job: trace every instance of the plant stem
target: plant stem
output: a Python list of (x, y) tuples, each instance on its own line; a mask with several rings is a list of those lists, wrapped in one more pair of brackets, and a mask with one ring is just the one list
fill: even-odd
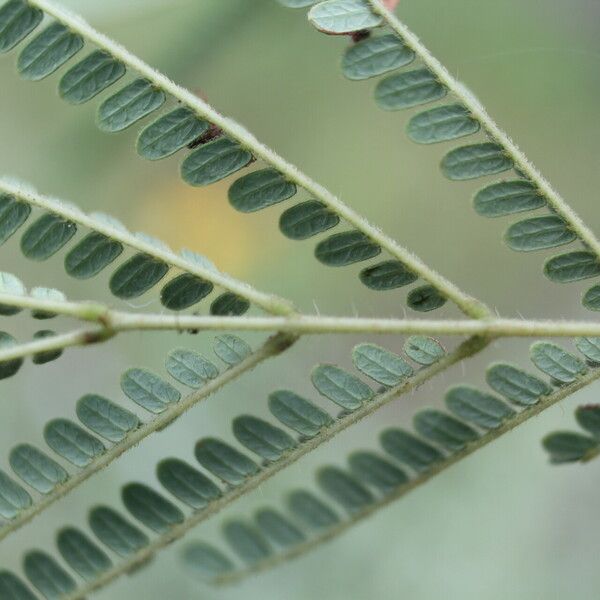
[(467, 315), (476, 318), (488, 316), (492, 313), (482, 302), (466, 294), (454, 284), (429, 267), (424, 262), (373, 225), (329, 191), (261, 142), (249, 131), (233, 120), (221, 114), (205, 101), (186, 89), (178, 85), (161, 73), (154, 69), (113, 40), (97, 31), (80, 17), (71, 13), (49, 0), (29, 0), (30, 4), (39, 8), (85, 38), (103, 49), (161, 89), (236, 140), (256, 157), (261, 159), (279, 171), (290, 181), (294, 182), (380, 246), (427, 282), (434, 286), (441, 294), (450, 299)]
[(489, 340), (482, 338), (472, 338), (462, 343), (458, 348), (433, 365), (423, 369), (410, 379), (378, 396), (358, 409), (339, 418), (315, 437), (302, 442), (276, 462), (269, 463), (256, 474), (247, 478), (245, 482), (229, 489), (219, 498), (211, 503), (206, 509), (193, 513), (182, 523), (174, 526), (129, 558), (106, 571), (98, 577), (64, 598), (64, 600), (81, 600), (89, 594), (105, 586), (117, 578), (133, 570), (143, 564), (159, 551), (181, 538), (192, 528), (213, 516), (234, 501), (258, 487), (276, 474), (351, 426), (370, 415), (402, 394), (415, 389), (439, 373), (460, 361), (481, 351), (489, 344)]
[(0, 350), (0, 363), (39, 353), (80, 345), (86, 345), (106, 340), (121, 332), (144, 331), (237, 331), (284, 332), (295, 335), (340, 334), (366, 333), (370, 334), (405, 335), (419, 334), (437, 336), (483, 336), (491, 338), (510, 337), (600, 337), (600, 323), (584, 321), (556, 321), (508, 319), (500, 318), (451, 320), (391, 319), (297, 315), (286, 317), (229, 317), (182, 315), (144, 314), (110, 310), (106, 307), (93, 303), (60, 302), (44, 300), (25, 296), (15, 296), (0, 294), (0, 304), (52, 312), (98, 323), (101, 327), (91, 330), (80, 330), (65, 334), (60, 334), (32, 342), (7, 346)]
[(92, 476), (106, 467), (116, 460), (124, 453), (138, 444), (145, 438), (152, 434), (165, 428), (180, 416), (202, 400), (213, 394), (229, 383), (249, 371), (268, 358), (278, 355), (296, 341), (294, 337), (287, 334), (278, 334), (270, 338), (266, 342), (243, 361), (224, 372), (197, 391), (193, 392), (177, 403), (172, 404), (162, 413), (130, 433), (121, 441), (111, 446), (106, 452), (95, 459), (82, 469), (75, 473), (63, 483), (54, 488), (51, 492), (43, 496), (28, 508), (21, 512), (12, 520), (0, 528), (0, 540), (21, 527), (59, 500)]
[(514, 166), (536, 185), (554, 211), (563, 217), (584, 244), (600, 259), (600, 241), (560, 195), (529, 160), (510, 137), (497, 124), (474, 94), (464, 85), (451, 75), (445, 66), (434, 56), (411, 30), (393, 13), (385, 7), (381, 0), (367, 0), (375, 13), (379, 14), (393, 31), (398, 34), (405, 44), (415, 52), (429, 69), (449, 91), (457, 97), (479, 122), (483, 128), (495, 141), (503, 147), (507, 155), (512, 159)]
[(514, 417), (499, 427), (489, 431), (463, 449), (450, 455), (445, 459), (424, 472), (420, 473), (395, 491), (381, 498), (361, 511), (323, 533), (312, 538), (286, 551), (281, 552), (255, 565), (212, 580), (216, 584), (229, 584), (237, 582), (251, 575), (267, 570), (304, 554), (316, 547), (339, 536), (380, 509), (388, 505), (424, 484), (447, 469), (515, 428), (570, 395), (600, 378), (600, 368), (594, 368), (576, 381), (557, 390), (534, 405), (523, 410)]

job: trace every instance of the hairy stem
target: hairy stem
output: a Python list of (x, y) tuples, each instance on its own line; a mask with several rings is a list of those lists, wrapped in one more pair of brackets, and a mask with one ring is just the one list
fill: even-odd
[(439, 373), (460, 361), (481, 351), (489, 344), (489, 340), (482, 338), (471, 338), (433, 365), (422, 370), (409, 380), (379, 395), (359, 409), (340, 418), (313, 438), (301, 443), (277, 461), (268, 464), (255, 475), (250, 477), (243, 483), (226, 491), (222, 496), (213, 502), (204, 510), (193, 513), (182, 523), (174, 526), (167, 532), (157, 537), (148, 545), (126, 560), (116, 565), (68, 596), (63, 600), (80, 600), (89, 594), (105, 586), (117, 578), (131, 571), (144, 563), (159, 551), (181, 538), (192, 528), (213, 516), (239, 498), (257, 488), (267, 480), (349, 427), (370, 415), (402, 394), (415, 389)]
[(171, 405), (158, 416), (143, 424), (137, 429), (128, 434), (123, 440), (111, 446), (108, 450), (54, 489), (0, 528), (0, 540), (20, 528), (53, 504), (65, 496), (92, 476), (106, 467), (116, 460), (124, 453), (138, 444), (145, 438), (154, 433), (163, 429), (199, 402), (219, 390), (227, 384), (251, 370), (266, 359), (278, 355), (297, 340), (288, 334), (279, 334), (270, 338), (258, 349), (237, 365), (229, 369), (197, 391), (193, 392), (179, 402)]
[(24, 296), (15, 296), (0, 294), (0, 304), (58, 313), (97, 323), (102, 327), (90, 330), (80, 330), (65, 334), (60, 334), (32, 342), (7, 346), (0, 350), (0, 363), (43, 352), (100, 342), (111, 338), (118, 333), (136, 331), (241, 331), (284, 332), (295, 335), (340, 334), (355, 334), (360, 333), (398, 335), (420, 334), (438, 336), (483, 336), (491, 338), (510, 337), (600, 337), (600, 323), (584, 321), (559, 321), (492, 318), (488, 319), (440, 320), (381, 319), (377, 318), (343, 317), (297, 315), (286, 317), (227, 317), (184, 315), (143, 314), (111, 310), (99, 304), (51, 301)]
[(591, 251), (600, 259), (600, 241), (560, 195), (529, 160), (512, 139), (497, 124), (474, 94), (455, 78), (439, 60), (435, 58), (415, 34), (388, 9), (381, 0), (367, 0), (374, 12), (380, 15), (391, 29), (400, 36), (405, 44), (415, 52), (440, 82), (464, 104), (492, 138), (503, 147), (506, 153), (512, 160), (516, 168), (535, 184), (543, 194), (549, 204), (556, 213), (562, 216), (572, 229)]
[(104, 49), (126, 65), (143, 76), (161, 89), (236, 140), (256, 157), (261, 159), (276, 169), (288, 179), (307, 191), (313, 197), (321, 201), (346, 221), (362, 232), (426, 281), (435, 287), (446, 297), (450, 299), (467, 315), (476, 318), (488, 316), (492, 312), (481, 302), (466, 294), (454, 284), (428, 266), (424, 262), (369, 222), (323, 186), (312, 179), (261, 142), (250, 132), (238, 123), (220, 113), (206, 102), (190, 91), (178, 85), (161, 73), (154, 69), (113, 40), (97, 31), (80, 17), (71, 13), (49, 0), (29, 0), (30, 5), (37, 7), (99, 47)]
[(576, 381), (555, 391), (550, 395), (543, 398), (536, 404), (523, 410), (499, 427), (488, 432), (461, 450), (452, 454), (425, 472), (419, 474), (397, 490), (381, 498), (366, 508), (324, 532), (286, 551), (281, 552), (251, 567), (241, 569), (213, 580), (214, 584), (229, 584), (237, 582), (249, 576), (272, 568), (308, 552), (322, 544), (335, 538), (380, 509), (388, 505), (424, 484), (447, 469), (545, 410), (584, 387), (600, 378), (600, 368), (595, 368)]

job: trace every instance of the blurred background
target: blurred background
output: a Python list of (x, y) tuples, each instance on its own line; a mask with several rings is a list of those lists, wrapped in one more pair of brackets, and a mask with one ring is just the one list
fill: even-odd
[[(323, 36), (307, 24), (304, 11), (285, 9), (272, 0), (62, 0), (95, 25), (183, 85), (202, 92), (217, 108), (241, 122), (259, 137), (470, 293), (483, 299), (505, 316), (594, 318), (579, 305), (583, 285), (556, 286), (540, 273), (544, 253), (515, 254), (500, 243), (507, 221), (484, 220), (472, 210), (471, 198), (479, 184), (447, 182), (437, 168), (447, 147), (418, 147), (407, 140), (403, 131), (410, 114), (381, 112), (372, 101), (373, 82), (350, 83), (341, 76), (338, 63), (347, 40)], [(468, 600), (597, 599), (600, 582), (597, 508), (600, 460), (586, 466), (550, 467), (539, 441), (551, 429), (572, 427), (574, 406), (597, 400), (599, 386), (594, 385), (541, 415), (311, 554), (233, 588), (209, 589), (182, 568), (179, 556), (184, 543), (174, 544), (147, 568), (96, 595), (100, 600), (146, 599), (363, 599)], [(224, 271), (294, 300), (303, 311), (368, 316), (404, 316), (403, 294), (370, 292), (357, 283), (357, 269), (326, 270), (312, 258), (312, 243), (288, 242), (277, 230), (279, 207), (248, 216), (233, 211), (226, 199), (227, 182), (193, 190), (178, 179), (179, 156), (154, 164), (139, 159), (134, 150), (136, 127), (114, 137), (101, 133), (94, 125), (95, 102), (72, 109), (56, 93), (57, 76), (33, 85), (16, 77), (13, 53), (0, 59), (0, 172), (29, 182), (42, 192), (73, 201), (85, 210), (100, 210), (121, 218), (130, 228), (160, 237), (177, 249), (184, 246), (208, 255)], [(442, 61), (480, 97), (489, 110), (588, 223), (600, 232), (597, 191), (600, 186), (598, 97), (600, 88), (600, 4), (597, 0), (530, 0), (426, 2), (402, 0), (398, 12)], [(243, 411), (266, 416), (266, 396), (275, 388), (289, 388), (315, 399), (308, 373), (318, 360), (349, 366), (351, 346), (362, 338), (328, 336), (302, 340), (291, 351), (231, 385), (131, 452), (0, 546), (0, 565), (19, 570), (22, 552), (32, 547), (52, 549), (55, 530), (68, 523), (84, 526), (88, 508), (97, 502), (120, 506), (119, 487), (130, 479), (153, 483), (155, 462), (168, 455), (192, 460), (194, 444), (202, 435), (217, 434), (231, 442), (230, 419)], [(106, 345), (75, 352), (43, 367), (25, 366), (18, 377), (0, 383), (0, 468), (8, 469), (7, 455), (13, 445), (24, 440), (43, 446), (42, 429), (48, 418), (72, 415), (77, 397), (92, 391), (120, 401), (119, 374), (128, 366), (144, 366), (163, 373), (165, 352), (177, 345), (208, 349), (210, 336), (182, 337), (175, 334), (128, 334)], [(314, 487), (313, 471), (322, 463), (342, 464), (350, 448), (376, 448), (378, 432), (386, 426), (408, 424), (417, 407), (441, 405), (445, 387), (457, 383), (483, 384), (485, 366), (496, 359), (527, 364), (528, 340), (498, 342), (477, 358), (448, 371), (409, 397), (403, 397), (317, 450), (218, 517), (192, 531), (186, 539), (216, 539), (223, 516), (246, 515), (266, 504), (280, 506), (287, 490), (298, 486)], [(83, 285), (64, 276), (61, 254), (44, 264), (25, 262), (13, 239), (0, 250), (1, 270), (18, 273), (27, 286), (58, 286), (72, 299), (96, 299), (119, 304), (107, 294), (107, 274)], [(160, 311), (156, 293), (130, 307)], [(25, 318), (13, 334), (26, 340), (32, 326)], [(373, 339), (397, 351), (403, 339)], [(457, 312), (447, 307), (435, 316), (453, 316)]]

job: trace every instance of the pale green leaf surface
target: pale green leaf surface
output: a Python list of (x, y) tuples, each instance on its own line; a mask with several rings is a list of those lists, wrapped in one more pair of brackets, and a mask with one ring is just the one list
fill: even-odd
[(145, 79), (137, 79), (106, 99), (98, 108), (97, 121), (99, 128), (103, 131), (111, 133), (122, 131), (162, 106), (166, 99), (164, 92)]
[(281, 422), (288, 427), (296, 431), (306, 438), (311, 438), (318, 434), (321, 430), (334, 422), (331, 416), (322, 409), (311, 402), (293, 392), (285, 390), (281, 390), (269, 394), (269, 408), (272, 414)]
[(247, 415), (240, 415), (234, 419), (232, 425), (233, 433), (236, 438), (242, 445), (262, 458), (269, 461), (275, 461), (279, 459), (287, 452), (296, 446), (295, 440), (283, 430), (263, 420), (253, 416)]
[(343, 408), (350, 411), (356, 410), (366, 402), (372, 399), (374, 392), (369, 386), (355, 376), (333, 365), (322, 364), (318, 366), (312, 371), (311, 378), (313, 384), (320, 393)]
[(415, 53), (402, 42), (396, 35), (389, 34), (381, 36), (368, 38), (348, 47), (342, 58), (342, 72), (349, 80), (362, 80), (377, 76), (409, 64), (415, 59)]
[(150, 160), (158, 160), (170, 156), (191, 143), (208, 130), (210, 126), (208, 122), (199, 118), (191, 109), (184, 107), (179, 107), (164, 115), (143, 129), (137, 141), (137, 150), (140, 155)]
[(26, 483), (41, 493), (46, 494), (50, 493), (57, 485), (67, 480), (68, 474), (66, 470), (55, 461), (30, 444), (21, 444), (14, 447), (9, 454), (9, 463), (14, 472)]
[(413, 368), (401, 356), (389, 351), (382, 347), (374, 344), (363, 343), (355, 346), (352, 352), (353, 362), (357, 369), (375, 381), (383, 385), (390, 387), (397, 385), (414, 374)]
[(229, 189), (228, 195), (230, 204), (238, 211), (246, 213), (251, 213), (281, 202), (295, 195), (297, 191), (296, 185), (286, 180), (284, 176), (273, 168), (267, 168), (250, 173), (241, 177), (234, 182)]
[(76, 406), (76, 412), (79, 419), (84, 425), (102, 437), (114, 443), (118, 443), (125, 438), (127, 434), (137, 428), (140, 423), (136, 415), (101, 396), (94, 394), (87, 394), (80, 398)]
[(180, 392), (170, 384), (157, 375), (145, 369), (137, 368), (132, 368), (124, 372), (121, 378), (121, 388), (126, 395), (133, 401), (147, 410), (154, 413), (160, 413), (167, 409), (169, 405), (178, 402), (181, 396)]
[(172, 458), (161, 461), (157, 468), (157, 477), (164, 488), (185, 504), (196, 510), (203, 508), (222, 494), (218, 486), (202, 473), (179, 459)]
[(26, 229), (21, 239), (21, 249), (23, 253), (27, 258), (38, 261), (43, 261), (49, 258), (61, 249), (75, 234), (77, 230), (76, 224), (53, 214), (45, 214), (39, 218)]
[(173, 504), (153, 489), (141, 483), (129, 483), (123, 487), (121, 495), (125, 506), (132, 516), (152, 530), (160, 534), (165, 533), (175, 525), (184, 521), (184, 514)]
[(21, 0), (11, 0), (0, 7), (0, 53), (6, 53), (14, 47), (39, 25), (43, 18), (43, 12), (37, 8), (30, 6), (25, 2)]
[(210, 361), (197, 352), (185, 349), (175, 349), (168, 354), (165, 364), (167, 372), (176, 380), (190, 388), (198, 389), (219, 375), (219, 369)]
[(248, 477), (256, 474), (259, 470), (258, 465), (244, 454), (220, 440), (213, 438), (206, 438), (201, 440), (196, 444), (195, 451), (196, 458), (201, 465), (220, 479), (232, 485), (239, 485)]
[(35, 81), (45, 78), (54, 72), (74, 55), (81, 50), (84, 44), (83, 38), (58, 22), (54, 22), (47, 27), (30, 42), (20, 53), (17, 62), (17, 68), (19, 73), (23, 78)]
[(59, 94), (66, 101), (75, 105), (87, 102), (120, 79), (126, 72), (126, 67), (103, 50), (96, 50), (67, 71), (62, 77), (59, 83)]
[(44, 438), (47, 444), (58, 454), (77, 467), (83, 468), (99, 456), (104, 453), (105, 449), (104, 445), (96, 438), (74, 423), (66, 419), (55, 419), (48, 422), (44, 429)]

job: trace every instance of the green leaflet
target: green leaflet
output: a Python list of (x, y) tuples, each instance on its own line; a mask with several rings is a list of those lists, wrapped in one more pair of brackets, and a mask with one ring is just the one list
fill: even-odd
[(339, 225), (340, 220), (339, 216), (334, 213), (321, 202), (316, 200), (308, 200), (292, 207), (283, 212), (279, 221), (279, 226), (282, 233), (290, 239), (297, 240), (304, 240)]
[(455, 181), (469, 180), (509, 170), (513, 167), (512, 159), (506, 155), (503, 147), (497, 143), (487, 142), (457, 148), (446, 154), (441, 163), (442, 172), (449, 179)]
[(232, 485), (238, 485), (244, 482), (246, 478), (255, 474), (259, 471), (258, 465), (248, 457), (232, 447), (217, 439), (213, 438), (206, 438), (201, 440), (196, 444), (195, 451), (196, 458), (203, 467), (223, 481)]
[(552, 257), (544, 264), (544, 274), (551, 280), (558, 283), (568, 283), (598, 276), (600, 275), (600, 262), (594, 253), (586, 251), (576, 251)]
[(9, 477), (4, 471), (0, 469), (0, 516), (4, 519), (9, 520), (13, 518), (23, 510), (31, 506), (32, 502), (31, 497), (27, 491)]
[(375, 89), (375, 100), (379, 107), (385, 110), (400, 110), (428, 103), (442, 98), (447, 94), (447, 90), (428, 69), (419, 69), (411, 71), (392, 75), (380, 80)]
[(372, 399), (374, 392), (369, 386), (353, 375), (333, 365), (322, 364), (314, 368), (311, 375), (312, 383), (321, 394), (334, 402), (343, 408), (350, 411), (356, 410), (366, 402)]
[(351, 454), (349, 458), (349, 464), (352, 474), (360, 481), (374, 487), (383, 494), (387, 494), (409, 481), (408, 476), (398, 467), (374, 453), (364, 451)]
[(62, 248), (75, 234), (77, 230), (75, 223), (66, 220), (58, 216), (50, 214), (44, 214), (27, 228), (21, 239), (21, 249), (23, 253), (27, 258), (38, 261), (42, 261), (48, 259)]
[(170, 404), (178, 402), (181, 396), (180, 392), (167, 382), (157, 375), (145, 369), (137, 368), (132, 368), (124, 372), (121, 378), (121, 388), (126, 395), (133, 401), (147, 410), (154, 413), (160, 413), (167, 409)]
[(140, 423), (136, 415), (126, 410), (103, 397), (95, 394), (88, 394), (79, 399), (76, 406), (76, 414), (80, 421), (87, 427), (102, 437), (113, 443), (117, 443), (124, 439), (128, 433), (132, 431), (138, 427)]
[(411, 433), (403, 430), (402, 429), (385, 429), (380, 435), (380, 442), (383, 449), (391, 456), (395, 459), (407, 465), (416, 471), (421, 472), (428, 469), (437, 462), (443, 460), (444, 456), (438, 449), (425, 442)]
[(255, 564), (267, 558), (272, 554), (272, 550), (264, 538), (256, 529), (245, 523), (239, 520), (227, 522), (223, 527), (223, 534), (226, 540), (237, 555), (245, 562), (250, 565)]
[(325, 529), (332, 527), (340, 522), (340, 520), (336, 513), (327, 505), (311, 493), (304, 490), (298, 490), (289, 494), (287, 501), (289, 510), (301, 521), (310, 528), (318, 530)]
[(284, 548), (296, 545), (303, 542), (306, 538), (305, 534), (288, 519), (278, 512), (272, 509), (266, 508), (258, 511), (255, 516), (255, 520), (261, 532), (267, 539)]
[(590, 310), (595, 311), (600, 311), (600, 285), (595, 285), (586, 292), (583, 297), (582, 302), (584, 306)]
[[(24, 361), (22, 358), (21, 358), (0, 362), (0, 380), (11, 377), (17, 373), (21, 367)], [(0, 349), (12, 346), (16, 344), (15, 338), (6, 332), (0, 331)]]
[(83, 38), (79, 35), (68, 30), (65, 26), (58, 22), (54, 22), (47, 27), (30, 42), (20, 53), (17, 62), (17, 68), (19, 73), (23, 78), (35, 81), (43, 79), (54, 72), (75, 54), (80, 51), (84, 44)]
[(480, 124), (465, 107), (459, 104), (451, 104), (428, 110), (418, 114), (411, 118), (407, 126), (407, 133), (410, 139), (420, 144), (430, 144), (448, 141), (476, 133), (480, 128)]
[(576, 347), (586, 358), (590, 363), (596, 365), (600, 364), (600, 338), (582, 337), (575, 340)]
[(208, 130), (211, 124), (200, 118), (190, 109), (185, 107), (179, 107), (161, 117), (143, 129), (137, 141), (137, 151), (141, 156), (150, 160), (158, 160), (170, 156), (191, 143)]
[(113, 240), (102, 234), (96, 232), (92, 232), (87, 235), (69, 251), (65, 258), (65, 270), (71, 276), (80, 279), (87, 279), (95, 276), (114, 261), (123, 251), (123, 245), (119, 242)]
[(414, 282), (418, 279), (417, 275), (407, 269), (403, 263), (395, 260), (388, 260), (363, 269), (360, 273), (359, 277), (362, 283), (369, 288), (378, 291), (382, 291), (396, 289), (410, 284)]
[(246, 299), (230, 292), (225, 292), (216, 298), (211, 304), (210, 309), (210, 314), (218, 316), (240, 316), (249, 310), (250, 304)]
[(584, 429), (596, 438), (600, 437), (600, 405), (585, 405), (577, 408), (575, 414), (578, 424)]
[(297, 191), (296, 185), (286, 180), (284, 176), (273, 168), (266, 168), (245, 175), (236, 180), (229, 189), (228, 195), (230, 203), (236, 210), (246, 213), (251, 213), (281, 202), (295, 195)]
[(99, 440), (74, 423), (66, 419), (55, 419), (48, 422), (44, 429), (44, 438), (47, 444), (58, 454), (77, 467), (83, 468), (99, 456), (105, 452), (105, 447)]
[(113, 274), (110, 279), (109, 286), (112, 293), (117, 297), (123, 299), (129, 299), (139, 297), (154, 286), (165, 276), (169, 269), (169, 265), (147, 254), (140, 253), (133, 256), (119, 267)]
[(72, 569), (80, 575), (84, 580), (89, 581), (93, 580), (107, 570), (112, 567), (112, 562), (104, 552), (86, 535), (78, 529), (71, 527), (62, 528), (58, 533), (56, 542), (59, 552)]
[(525, 220), (515, 223), (509, 227), (504, 236), (505, 241), (511, 249), (519, 251), (534, 251), (558, 246), (570, 243), (576, 239), (576, 234), (568, 228), (567, 223), (560, 217), (556, 215), (547, 215), (549, 216), (537, 217)]
[(182, 273), (167, 283), (163, 288), (160, 295), (161, 302), (166, 308), (177, 311), (186, 309), (196, 304), (211, 293), (214, 287), (212, 283), (189, 273)]
[(4, 570), (0, 570), (0, 597), (9, 600), (38, 600), (36, 598), (19, 578), (9, 571)]
[(216, 337), (214, 343), (214, 352), (222, 361), (231, 366), (237, 365), (251, 355), (252, 351), (251, 347), (242, 339), (234, 335), (228, 334)]
[(487, 370), (486, 375), (486, 381), (490, 387), (513, 403), (523, 406), (528, 406), (536, 404), (542, 396), (548, 395), (552, 392), (552, 388), (544, 381), (518, 368), (511, 365), (500, 363), (492, 364)]
[(317, 481), (320, 488), (335, 501), (339, 503), (350, 514), (355, 513), (365, 508), (376, 500), (371, 492), (352, 476), (338, 468), (334, 467), (324, 467), (317, 472)]
[(383, 385), (390, 387), (397, 385), (414, 374), (413, 368), (400, 356), (374, 344), (363, 343), (354, 347), (352, 354), (354, 364), (357, 369), (375, 381)]
[[(56, 302), (63, 302), (67, 300), (64, 294), (58, 290), (50, 288), (36, 287), (30, 290), (30, 296), (39, 299), (48, 300)], [(53, 318), (57, 316), (56, 313), (49, 312), (44, 310), (33, 310), (32, 308), (31, 315), (34, 319), (45, 320)]]
[(38, 491), (43, 494), (48, 494), (58, 485), (67, 480), (68, 474), (63, 467), (33, 446), (29, 444), (21, 444), (14, 447), (9, 454), (9, 463), (14, 472), (26, 483)]
[(168, 354), (166, 361), (166, 369), (171, 376), (181, 383), (193, 389), (197, 389), (205, 385), (208, 381), (216, 378), (219, 374), (219, 369), (211, 362), (197, 352), (184, 349), (175, 349)]
[(168, 491), (185, 504), (196, 510), (203, 508), (212, 501), (221, 496), (221, 491), (212, 481), (199, 471), (186, 463), (178, 459), (173, 458), (161, 461), (157, 467), (157, 476), (160, 482)]
[(165, 533), (175, 525), (184, 521), (184, 514), (173, 504), (150, 487), (139, 483), (129, 483), (122, 488), (122, 499), (125, 506), (132, 516), (154, 531), (160, 534)]
[(320, 242), (315, 249), (315, 256), (324, 265), (336, 267), (344, 266), (369, 259), (380, 254), (381, 250), (380, 246), (373, 242), (362, 232), (354, 230), (331, 235)]
[(494, 396), (490, 395), (470, 386), (457, 386), (448, 390), (445, 396), (445, 401), (448, 408), (453, 414), (460, 418), (470, 422), (484, 429), (494, 429), (498, 427), (515, 415), (514, 410)]
[(308, 14), (308, 19), (317, 29), (326, 33), (337, 34), (341, 34), (373, 28), (381, 24), (382, 18), (371, 11), (368, 3), (363, 0), (329, 0), (319, 3), (311, 8)]
[(60, 598), (76, 590), (77, 586), (73, 578), (49, 555), (41, 551), (35, 550), (27, 553), (24, 558), (23, 567), (26, 576), (29, 580), (42, 594), (45, 598), (54, 599)]
[(193, 542), (184, 549), (182, 556), (185, 563), (188, 567), (205, 579), (208, 580), (227, 574), (235, 570), (235, 566), (230, 559), (219, 550), (208, 544), (200, 542)]
[(554, 344), (546, 342), (536, 342), (531, 347), (530, 352), (532, 361), (536, 367), (551, 377), (557, 382), (565, 384), (572, 383), (587, 370), (584, 363), (577, 357)]
[(396, 35), (388, 34), (383, 36), (367, 38), (348, 47), (342, 58), (342, 72), (349, 80), (362, 80), (377, 76), (409, 64), (415, 59), (415, 53), (402, 42)]
[(32, 7), (22, 0), (11, 0), (0, 7), (0, 53), (6, 53), (14, 47), (39, 25), (43, 18), (43, 12), (37, 8)]
[(108, 98), (99, 106), (97, 116), (98, 127), (103, 131), (111, 133), (122, 131), (162, 106), (166, 99), (164, 92), (154, 86), (151, 82), (144, 79), (137, 79)]
[(59, 82), (59, 95), (66, 101), (75, 105), (87, 102), (121, 78), (126, 72), (125, 66), (103, 50), (96, 50), (66, 72)]
[[(4, 272), (0, 272), (0, 293), (16, 296), (25, 296), (27, 293), (26, 289), (20, 279), (10, 273)], [(0, 304), (0, 315), (7, 316), (11, 316), (19, 313), (23, 309), (13, 306)]]
[(120, 556), (125, 558), (136, 553), (149, 543), (148, 537), (139, 529), (133, 525), (112, 508), (104, 506), (98, 506), (91, 510), (89, 516), (89, 524), (92, 531), (101, 542)]
[(412, 360), (421, 365), (425, 366), (429, 366), (443, 358), (446, 352), (442, 345), (436, 340), (432, 338), (424, 336), (411, 336), (404, 342), (404, 351)]
[(588, 436), (573, 432), (555, 432), (550, 434), (543, 439), (543, 446), (550, 454), (550, 459), (553, 464), (558, 464), (576, 462), (586, 458), (589, 453), (594, 451), (598, 448), (599, 442), (593, 438)]
[(477, 192), (474, 198), (474, 207), (477, 213), (485, 217), (498, 217), (534, 210), (545, 206), (546, 202), (533, 183), (523, 180), (512, 180), (499, 182), (483, 188)]
[(254, 416), (246, 415), (242, 415), (235, 418), (232, 424), (234, 436), (242, 445), (262, 458), (269, 461), (275, 461), (282, 457), (284, 454), (296, 446), (295, 440), (283, 430), (274, 426), (267, 422)]
[(4, 243), (25, 223), (31, 212), (31, 208), (29, 204), (18, 200), (12, 196), (5, 194), (0, 194), (0, 245)]
[(184, 181), (193, 186), (201, 186), (210, 184), (223, 179), (249, 164), (252, 159), (251, 153), (241, 147), (238, 142), (229, 139), (225, 137), (220, 137), (203, 145), (189, 154), (181, 165), (181, 175)]
[(439, 444), (450, 451), (454, 452), (462, 449), (470, 442), (476, 441), (479, 436), (476, 431), (466, 424), (438, 410), (429, 409), (421, 411), (415, 415), (413, 420), (414, 426), (418, 433), (427, 439)]
[(281, 390), (270, 393), (268, 401), (270, 411), (279, 421), (288, 427), (296, 431), (306, 438), (310, 438), (316, 435), (324, 428), (332, 424), (334, 421), (329, 414), (311, 402), (290, 391), (285, 390)]
[(447, 301), (447, 299), (441, 295), (437, 289), (430, 285), (425, 285), (412, 289), (407, 296), (407, 305), (412, 309), (419, 312), (429, 312), (437, 309), (445, 305)]

